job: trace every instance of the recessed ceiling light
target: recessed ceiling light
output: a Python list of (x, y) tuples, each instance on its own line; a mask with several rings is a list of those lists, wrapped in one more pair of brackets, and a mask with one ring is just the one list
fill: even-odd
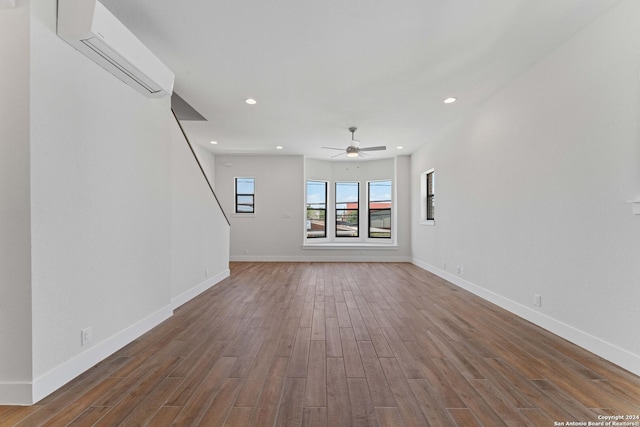
[(243, 101), (247, 104), (252, 105), (254, 105), (258, 102), (254, 99), (252, 98), (248, 98)]
[(215, 145), (219, 144), (218, 143), (217, 141), (212, 140), (211, 139), (210, 144)]
[(283, 146), (276, 146), (276, 149), (281, 150), (283, 149)]
[(400, 150), (404, 148), (403, 146), (397, 146), (396, 148)]
[(453, 97), (448, 97), (450, 98), (446, 98), (444, 101), (445, 104), (450, 104), (456, 102), (457, 98)]

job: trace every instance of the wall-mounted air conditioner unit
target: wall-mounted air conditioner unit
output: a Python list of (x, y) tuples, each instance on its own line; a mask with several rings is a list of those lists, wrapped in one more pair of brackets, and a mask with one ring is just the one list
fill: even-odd
[(174, 81), (174, 74), (157, 57), (99, 2), (95, 0), (58, 0), (57, 31), (58, 36), (127, 84), (149, 97), (161, 97), (172, 93)]

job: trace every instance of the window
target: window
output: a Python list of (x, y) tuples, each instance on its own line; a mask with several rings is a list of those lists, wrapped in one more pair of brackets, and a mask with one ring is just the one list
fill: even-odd
[(336, 182), (335, 187), (335, 221), (336, 237), (359, 237), (359, 182)]
[(255, 178), (235, 178), (235, 213), (255, 213), (254, 207), (255, 189)]
[(307, 238), (326, 238), (326, 217), (327, 195), (327, 183), (322, 181), (313, 181), (309, 180), (306, 184), (306, 234)]
[(430, 169), (420, 175), (421, 199), (420, 205), (421, 207), (421, 214), (420, 216), (421, 224), (426, 225), (435, 225), (435, 174), (434, 169)]
[(391, 238), (391, 209), (392, 205), (391, 188), (391, 180), (385, 181), (374, 181), (368, 183), (368, 211), (369, 225), (368, 238)]
[(426, 183), (426, 220), (435, 220), (435, 205), (434, 182), (434, 172), (433, 170), (425, 174)]

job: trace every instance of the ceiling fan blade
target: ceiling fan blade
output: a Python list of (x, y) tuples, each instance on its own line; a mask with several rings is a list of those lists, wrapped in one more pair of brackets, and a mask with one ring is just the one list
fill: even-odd
[(340, 153), (333, 156), (330, 157), (333, 158), (346, 154), (346, 152), (342, 152), (344, 153)]
[(358, 150), (363, 151), (377, 151), (386, 150), (386, 146), (376, 146), (372, 147), (367, 147), (361, 148)]
[(343, 148), (326, 147), (325, 147), (322, 147), (320, 148), (334, 150), (345, 151), (345, 149)]

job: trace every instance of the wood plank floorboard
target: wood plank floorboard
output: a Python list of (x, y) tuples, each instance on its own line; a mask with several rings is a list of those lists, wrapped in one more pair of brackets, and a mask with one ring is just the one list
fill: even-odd
[(551, 426), (569, 421), (596, 422), (599, 415), (640, 415), (640, 378), (411, 264), (399, 263), (231, 263), (231, 276), (176, 310), (175, 315), (31, 407), (0, 406), (0, 426), (231, 426), (236, 427), (291, 426)]

